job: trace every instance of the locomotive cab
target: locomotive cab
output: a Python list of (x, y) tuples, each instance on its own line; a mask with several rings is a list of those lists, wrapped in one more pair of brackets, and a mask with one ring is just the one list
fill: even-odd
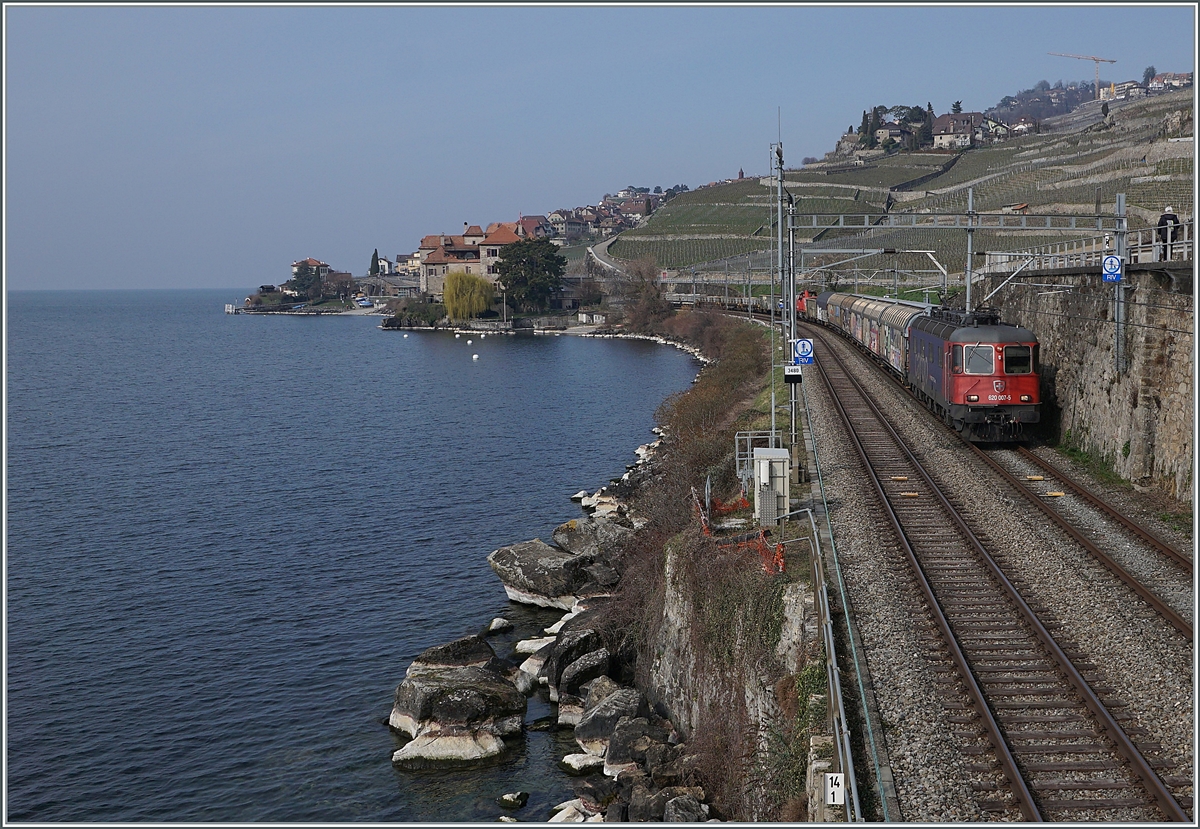
[(947, 341), (946, 355), (947, 419), (960, 431), (969, 430), (974, 440), (1011, 440), (1022, 435), (1024, 424), (1039, 422), (1039, 405), (1038, 344), (1032, 332), (1023, 328), (1003, 324), (995, 311), (985, 310), (960, 315), (961, 326)]
[(972, 441), (1010, 441), (1022, 438), (1025, 424), (1037, 423), (1040, 418), (1039, 359), (1037, 338), (1028, 329), (1003, 323), (995, 309), (979, 309), (969, 312), (935, 309), (922, 324), (924, 337), (931, 339), (928, 357), (938, 359), (942, 365), (935, 366), (930, 358), (927, 374), (936, 390), (933, 396), (947, 423)]

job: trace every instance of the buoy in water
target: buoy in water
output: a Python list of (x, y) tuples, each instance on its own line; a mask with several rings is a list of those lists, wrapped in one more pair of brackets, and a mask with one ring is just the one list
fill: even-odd
[(473, 343), (474, 342), (470, 339), (469, 339), (465, 343), (469, 345)]
[(456, 333), (455, 336), (455, 338), (460, 338), (461, 335), (458, 333)]
[(477, 360), (479, 359), (479, 355), (477, 354), (473, 354), (472, 358), (473, 360)]
[(406, 332), (403, 336), (404, 338), (408, 338), (409, 335)]

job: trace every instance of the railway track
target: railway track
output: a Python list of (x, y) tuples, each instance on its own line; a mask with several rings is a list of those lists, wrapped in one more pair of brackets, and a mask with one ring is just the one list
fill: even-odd
[(1026, 820), (1191, 820), (1155, 771), (1156, 760), (1146, 758), (1121, 725), (1120, 701), (1100, 697), (1109, 689), (1088, 684), (1095, 666), (1071, 661), (1071, 648), (1056, 641), (1047, 622), (1024, 599), (927, 472), (825, 341), (831, 334), (815, 328), (822, 350), (817, 363), (894, 533), (894, 544), (922, 593), (941, 640), (933, 650), (954, 666), (947, 693), (962, 694), (963, 702), (948, 701), (949, 719), (962, 743), (968, 767), (983, 774), (995, 766), (999, 773), (975, 784), (981, 808)]
[[(978, 458), (1112, 573), (1186, 638), (1194, 642), (1194, 621), (1189, 617), (1195, 600), (1192, 582), (1193, 560), (1116, 509), (1059, 469), (1024, 447), (1000, 450), (985, 450), (974, 444), (964, 442)], [(1081, 525), (1078, 519), (1052, 506), (1046, 492), (1060, 493), (1043, 485), (1048, 477), (1066, 490), (1105, 517), (1119, 533), (1123, 533), (1160, 555), (1167, 567), (1159, 569), (1128, 565), (1111, 552), (1116, 535), (1110, 532), (1098, 533)], [(1005, 454), (1014, 454), (1043, 472), (1037, 482), (1015, 472), (997, 457)], [(886, 375), (910, 395), (909, 391), (893, 375)], [(823, 327), (807, 325), (805, 330), (826, 332)], [(942, 429), (953, 431), (939, 420)]]
[[(1185, 617), (1182, 608), (1191, 607), (1194, 595), (1191, 579), (1193, 565), (1191, 559), (1153, 535), (1062, 472), (1027, 449), (988, 451), (971, 444), (972, 451), (1000, 477), (1116, 576), (1189, 640), (1194, 640), (1193, 622)], [(1111, 532), (1090, 532), (1080, 527), (1079, 523), (1051, 505), (1051, 499), (1065, 495), (1064, 491), (1056, 491), (1044, 486), (1047, 475), (1094, 509), (1099, 511), (1120, 531), (1125, 532), (1160, 555), (1174, 575), (1174, 585), (1169, 578), (1136, 572), (1105, 549), (1113, 544)], [(1011, 470), (999, 456), (1014, 454), (1043, 471), (1044, 475), (1022, 475)], [(1161, 583), (1156, 587), (1146, 584), (1151, 578)], [(1174, 602), (1165, 597), (1165, 593), (1175, 593)]]

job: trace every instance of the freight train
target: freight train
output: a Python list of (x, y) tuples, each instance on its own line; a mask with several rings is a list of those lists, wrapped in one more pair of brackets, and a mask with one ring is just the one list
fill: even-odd
[(1023, 440), (1026, 425), (1039, 422), (1039, 346), (1036, 336), (1026, 328), (1003, 323), (996, 310), (983, 308), (968, 312), (925, 304), (826, 291), (815, 296), (806, 295), (797, 300), (798, 315), (830, 327), (862, 346), (879, 362), (905, 382), (915, 395), (964, 438), (973, 442), (1011, 442)]

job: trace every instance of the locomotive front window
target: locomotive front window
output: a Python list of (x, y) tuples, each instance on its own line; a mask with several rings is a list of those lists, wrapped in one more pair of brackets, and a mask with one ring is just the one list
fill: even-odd
[(952, 348), (952, 369), (954, 374), (961, 374), (963, 371), (963, 351), (961, 345), (955, 344)]
[(993, 349), (991, 345), (968, 345), (964, 347), (965, 364), (966, 374), (991, 375), (994, 370)]
[(1004, 370), (1006, 374), (1029, 374), (1032, 370), (1032, 359), (1030, 346), (1004, 346)]

